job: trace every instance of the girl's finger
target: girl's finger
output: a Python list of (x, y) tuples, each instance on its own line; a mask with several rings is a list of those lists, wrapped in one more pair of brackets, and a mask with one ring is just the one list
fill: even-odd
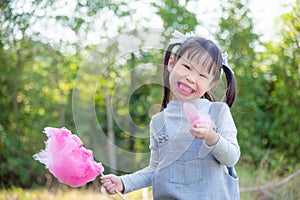
[(199, 139), (203, 139), (205, 137), (206, 133), (206, 129), (202, 128), (190, 128), (190, 131), (193, 136)]
[(116, 194), (116, 190), (115, 185), (112, 187), (107, 188), (107, 192), (110, 194)]
[(102, 179), (101, 182), (101, 184), (111, 183), (112, 182), (111, 179)]
[(111, 184), (107, 186), (107, 190), (109, 190), (109, 191), (113, 189), (115, 189), (116, 185), (115, 183), (111, 183)]
[(107, 182), (106, 182), (102, 184), (103, 186), (103, 187), (107, 188), (108, 186), (112, 184), (113, 183), (109, 181)]

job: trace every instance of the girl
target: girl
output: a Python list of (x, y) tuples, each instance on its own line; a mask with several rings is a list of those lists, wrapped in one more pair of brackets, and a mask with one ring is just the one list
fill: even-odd
[[(185, 36), (176, 31), (175, 36), (182, 36), (171, 41), (166, 51), (164, 59), (164, 94), (161, 112), (152, 117), (150, 128), (150, 146), (151, 154), (149, 166), (132, 174), (118, 177), (114, 175), (108, 175), (101, 177), (101, 182), (109, 194), (114, 194), (118, 191), (125, 193), (152, 185), (153, 189), (153, 198), (161, 200), (174, 199), (190, 200), (207, 199), (239, 199), (238, 179), (233, 168), (240, 156), (240, 151), (237, 139), (237, 131), (229, 109), (233, 105), (236, 95), (236, 86), (233, 72), (222, 57), (221, 51), (212, 41), (191, 35)], [(209, 113), (214, 123), (196, 123), (191, 127), (183, 111), (183, 106), (185, 102), (193, 103), (202, 112)], [(226, 75), (227, 89), (224, 98), (225, 103), (216, 103), (210, 91), (220, 78), (222, 69)], [(174, 55), (170, 55), (175, 46), (179, 46)]]

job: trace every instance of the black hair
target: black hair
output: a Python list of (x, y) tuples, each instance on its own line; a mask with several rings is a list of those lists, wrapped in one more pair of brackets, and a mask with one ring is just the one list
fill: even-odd
[[(226, 87), (226, 92), (222, 100), (227, 103), (230, 108), (233, 104), (236, 97), (237, 90), (236, 87), (236, 82), (232, 70), (227, 66), (222, 64), (222, 53), (215, 43), (210, 40), (203, 38), (197, 37), (193, 37), (182, 43), (169, 44), (165, 52), (163, 63), (163, 98), (161, 106), (161, 111), (166, 108), (170, 98), (170, 87), (169, 78), (168, 63), (173, 49), (177, 46), (179, 47), (174, 54), (174, 61), (175, 63), (180, 59), (183, 54), (187, 54), (187, 59), (191, 60), (197, 58), (197, 64), (207, 67), (208, 73), (212, 73), (214, 76), (213, 82), (217, 82), (221, 76), (222, 68), (226, 76), (227, 83)], [(211, 101), (215, 101), (215, 98), (211, 92), (207, 91), (202, 97)]]

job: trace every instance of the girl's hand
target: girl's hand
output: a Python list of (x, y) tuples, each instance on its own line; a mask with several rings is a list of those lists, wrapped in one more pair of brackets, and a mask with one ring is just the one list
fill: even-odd
[(208, 146), (212, 146), (216, 144), (217, 143), (219, 139), (219, 135), (214, 131), (210, 124), (204, 123), (198, 124), (200, 123), (194, 123), (192, 127), (189, 129), (190, 131), (194, 136), (195, 137), (199, 139), (204, 139), (206, 143)]
[(111, 174), (107, 175), (105, 175), (101, 176), (101, 183), (105, 189), (108, 194), (112, 195), (117, 193), (117, 191), (122, 193), (124, 190), (124, 186), (122, 181), (118, 176)]

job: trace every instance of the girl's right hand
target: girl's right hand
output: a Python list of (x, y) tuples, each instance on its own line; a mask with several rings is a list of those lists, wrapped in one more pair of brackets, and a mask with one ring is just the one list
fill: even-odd
[(107, 175), (105, 175), (101, 176), (101, 183), (105, 189), (108, 194), (112, 195), (117, 193), (117, 191), (121, 193), (123, 193), (124, 189), (124, 186), (122, 181), (118, 176), (111, 174)]

